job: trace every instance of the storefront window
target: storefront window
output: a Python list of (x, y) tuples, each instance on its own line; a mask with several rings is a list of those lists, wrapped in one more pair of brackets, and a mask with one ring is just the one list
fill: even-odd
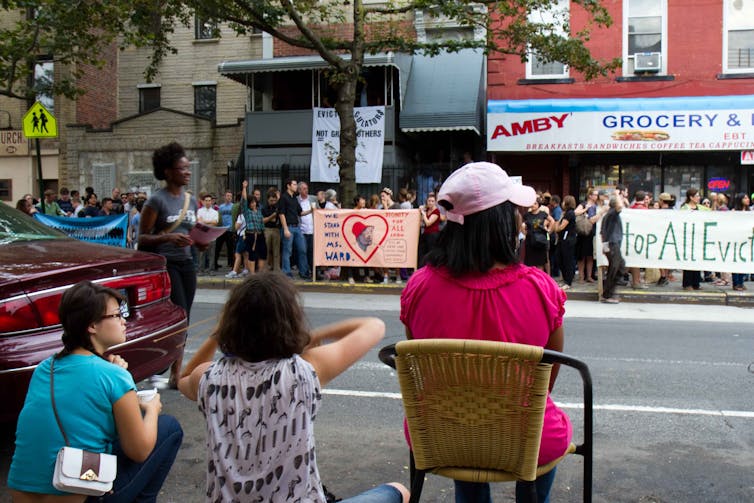
[(669, 166), (665, 168), (665, 178), (664, 191), (676, 196), (677, 205), (680, 206), (685, 201), (686, 195), (686, 191), (691, 188), (696, 188), (704, 192), (705, 189), (703, 177), (703, 166)]
[(588, 188), (593, 187), (601, 191), (612, 191), (619, 184), (620, 178), (620, 170), (618, 165), (598, 165), (596, 166), (583, 166), (582, 171), (581, 182), (578, 196), (580, 201), (585, 199)]
[(707, 197), (711, 192), (718, 193), (723, 193), (731, 196), (738, 192), (738, 187), (736, 182), (738, 175), (738, 168), (733, 166), (707, 166), (707, 178), (705, 186), (702, 190)]
[(657, 198), (661, 192), (661, 168), (658, 166), (634, 165), (622, 165), (622, 176), (623, 184), (627, 186), (629, 193), (629, 199), (633, 200), (636, 191), (641, 190), (649, 193), (653, 199)]

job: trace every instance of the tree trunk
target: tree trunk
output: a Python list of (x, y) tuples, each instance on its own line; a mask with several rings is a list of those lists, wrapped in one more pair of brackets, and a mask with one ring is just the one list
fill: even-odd
[(351, 207), (353, 199), (357, 193), (356, 186), (356, 157), (355, 152), (357, 143), (356, 136), (356, 125), (353, 114), (354, 110), (355, 95), (359, 73), (354, 66), (349, 65), (347, 74), (340, 76), (337, 92), (338, 97), (335, 107), (338, 113), (340, 122), (340, 153), (338, 160), (340, 181), (339, 194), (340, 201), (343, 207)]

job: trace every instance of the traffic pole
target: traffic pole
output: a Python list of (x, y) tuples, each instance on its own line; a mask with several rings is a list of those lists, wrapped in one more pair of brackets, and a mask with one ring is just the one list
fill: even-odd
[(41, 155), (40, 142), (39, 138), (35, 138), (35, 142), (37, 161), (38, 179), (40, 191), (40, 200), (41, 212), (44, 216), (45, 212), (44, 187)]

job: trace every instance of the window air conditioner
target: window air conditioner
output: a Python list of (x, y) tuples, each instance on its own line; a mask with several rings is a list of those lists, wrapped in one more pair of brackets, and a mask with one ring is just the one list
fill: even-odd
[(634, 53), (634, 72), (650, 72), (655, 73), (661, 71), (661, 53), (657, 52), (653, 52), (649, 53)]

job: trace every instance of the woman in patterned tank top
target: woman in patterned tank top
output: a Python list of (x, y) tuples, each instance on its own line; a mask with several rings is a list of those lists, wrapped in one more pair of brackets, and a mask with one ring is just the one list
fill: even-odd
[[(280, 272), (264, 272), (250, 277), (232, 290), (214, 334), (207, 339), (184, 371), (178, 387), (184, 395), (199, 402), (199, 408), (205, 416), (207, 429), (207, 472), (206, 501), (301, 501), (326, 502), (318, 470), (313, 425), (321, 398), (321, 388), (357, 361), (384, 336), (385, 324), (378, 318), (352, 318), (309, 332), (294, 283)], [(361, 502), (407, 503), (409, 491), (400, 484), (390, 482), (344, 501)], [(211, 361), (218, 346), (224, 355), (217, 361)]]

